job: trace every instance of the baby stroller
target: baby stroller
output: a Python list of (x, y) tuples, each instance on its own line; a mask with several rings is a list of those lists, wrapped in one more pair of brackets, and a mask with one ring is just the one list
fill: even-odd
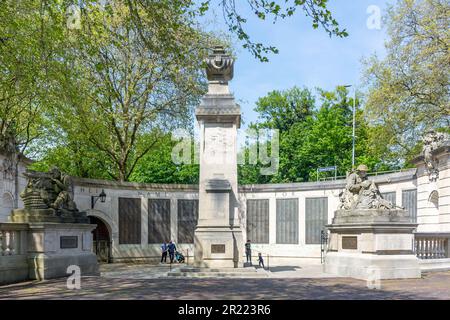
[(177, 251), (175, 253), (175, 260), (179, 263), (184, 263), (185, 259), (184, 255)]

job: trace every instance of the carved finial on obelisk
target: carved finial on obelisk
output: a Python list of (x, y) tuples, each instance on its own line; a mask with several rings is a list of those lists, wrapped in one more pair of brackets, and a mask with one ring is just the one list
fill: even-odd
[(211, 55), (208, 56), (205, 61), (207, 66), (206, 69), (207, 78), (209, 83), (208, 90), (208, 94), (229, 94), (228, 83), (233, 77), (234, 59), (230, 55), (226, 53), (223, 46), (215, 46)]

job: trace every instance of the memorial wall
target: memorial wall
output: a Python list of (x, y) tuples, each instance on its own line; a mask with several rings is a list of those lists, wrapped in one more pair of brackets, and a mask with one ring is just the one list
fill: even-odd
[[(124, 183), (101, 180), (75, 178), (75, 200), (81, 210), (87, 211), (89, 216), (95, 217), (104, 222), (110, 232), (112, 261), (158, 261), (160, 256), (160, 246), (162, 241), (174, 241), (182, 252), (193, 261), (194, 239), (194, 232), (198, 216), (198, 185), (193, 185)], [(247, 185), (239, 186), (239, 214), (244, 240), (250, 239), (256, 256), (258, 251), (269, 257), (271, 263), (297, 264), (303, 259), (320, 261), (320, 233), (324, 226), (331, 222), (339, 201), (339, 194), (345, 186), (345, 180), (281, 184)], [(381, 192), (399, 206), (404, 206), (417, 221), (417, 186), (416, 169), (410, 169), (405, 171), (372, 177), (379, 186)], [(105, 202), (97, 201), (92, 209), (92, 196), (98, 196), (104, 190), (106, 195)], [(441, 228), (438, 223), (434, 226), (436, 230)]]
[[(193, 262), (194, 240), (194, 232), (198, 219), (198, 185), (156, 184), (123, 183), (111, 181), (74, 178), (74, 199), (80, 209), (87, 212), (94, 222), (101, 221), (104, 225), (100, 227), (109, 235), (101, 235), (109, 240), (109, 254), (112, 261), (139, 260), (158, 262), (160, 254), (160, 242), (173, 240), (184, 254)], [(256, 256), (257, 252), (267, 255), (272, 263), (297, 264), (303, 259), (320, 261), (320, 233), (324, 225), (331, 223), (339, 203), (339, 194), (345, 186), (345, 180), (315, 182), (254, 185), (239, 185), (239, 215), (244, 241), (250, 238)], [(424, 156), (420, 156), (413, 161), (418, 168), (395, 173), (373, 176), (384, 198), (398, 206), (404, 207), (418, 224), (417, 232), (425, 233), (450, 233), (450, 180), (449, 145), (445, 144), (434, 151), (436, 156), (432, 165), (427, 164)], [(24, 206), (19, 196), (15, 201), (15, 195), (25, 188), (26, 181), (23, 175), (27, 163), (21, 162), (19, 166), (18, 191), (16, 191), (16, 183), (9, 171), (3, 169), (0, 173), (0, 222), (7, 222), (12, 208)], [(106, 195), (105, 202), (93, 201), (103, 189)], [(439, 175), (435, 179), (433, 167), (439, 167)], [(6, 157), (0, 154), (0, 163)]]

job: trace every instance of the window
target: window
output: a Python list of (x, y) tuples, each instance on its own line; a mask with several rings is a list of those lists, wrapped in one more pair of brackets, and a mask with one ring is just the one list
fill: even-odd
[(148, 243), (160, 243), (171, 240), (170, 223), (170, 199), (148, 199)]
[(252, 199), (253, 200), (247, 200), (247, 214), (246, 218), (247, 222), (247, 239), (250, 239), (254, 243), (269, 243), (269, 199), (260, 199), (256, 200)]
[(299, 222), (298, 213), (298, 199), (277, 199), (276, 204), (276, 244), (298, 244), (298, 226)]
[(119, 198), (119, 244), (141, 244), (141, 203), (140, 199), (136, 198)]
[(194, 243), (194, 235), (198, 220), (198, 200), (183, 200), (179, 199), (178, 202), (178, 243)]
[(413, 222), (417, 222), (417, 191), (416, 189), (412, 189), (410, 190), (403, 190), (402, 193), (402, 206), (408, 211), (409, 215), (412, 219)]
[(305, 198), (305, 244), (320, 244), (321, 231), (328, 221), (328, 197), (322, 197), (318, 198)]
[(381, 193), (381, 194), (383, 198), (384, 199), (391, 202), (392, 204), (396, 205), (396, 192), (384, 192), (386, 193)]

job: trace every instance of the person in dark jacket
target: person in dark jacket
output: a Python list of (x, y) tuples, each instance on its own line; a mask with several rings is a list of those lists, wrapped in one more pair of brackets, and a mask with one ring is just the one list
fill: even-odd
[(261, 252), (259, 252), (258, 255), (258, 259), (259, 267), (262, 267), (264, 270), (265, 266), (264, 268), (264, 262)]
[(168, 245), (168, 250), (170, 261), (170, 263), (173, 263), (175, 253), (176, 249), (176, 246), (175, 245), (171, 240)]
[(161, 246), (161, 250), (162, 254), (161, 259), (161, 263), (166, 262), (167, 258), (167, 254), (168, 246), (166, 241), (165, 240)]
[(245, 250), (247, 263), (250, 263), (251, 265), (251, 241), (249, 240), (248, 239), (245, 245)]

